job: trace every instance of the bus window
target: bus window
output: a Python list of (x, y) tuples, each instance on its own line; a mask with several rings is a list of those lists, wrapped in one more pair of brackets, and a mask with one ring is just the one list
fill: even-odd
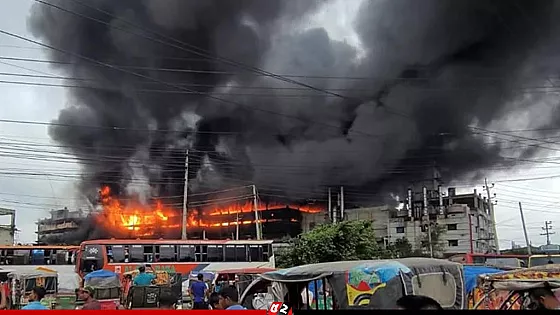
[(208, 260), (207, 254), (208, 252), (208, 246), (206, 245), (195, 246), (195, 257), (197, 262), (207, 262)]
[(190, 245), (180, 245), (179, 248), (179, 262), (194, 262), (195, 260), (195, 250), (194, 246)]
[(263, 255), (263, 261), (269, 261), (269, 259), (273, 256), (272, 245), (270, 244), (266, 245), (262, 245)]
[(207, 254), (208, 260), (208, 262), (223, 262), (224, 260), (223, 245), (209, 245), (207, 246), (208, 250)]
[(263, 249), (261, 245), (250, 245), (249, 250), (249, 255), (250, 261), (254, 262), (258, 262), (263, 261)]
[(155, 253), (154, 252), (154, 246), (148, 245), (144, 245), (143, 248), (143, 261), (151, 263), (154, 262)]
[(236, 245), (226, 245), (225, 248), (225, 261), (228, 262), (232, 262), (236, 261), (235, 246)]
[(134, 263), (139, 263), (146, 262), (144, 259), (144, 246), (142, 245), (133, 245), (129, 247), (129, 262)]
[(244, 245), (236, 245), (236, 250), (235, 248), (236, 256), (236, 261), (239, 262), (243, 262), (247, 261), (247, 257), (246, 246)]
[(175, 262), (176, 260), (175, 247), (174, 245), (160, 245), (159, 248), (159, 254), (158, 261), (161, 262)]
[(549, 264), (560, 264), (560, 255), (551, 255), (549, 256), (538, 256), (530, 257), (529, 260), (529, 267), (541, 266)]
[(125, 259), (125, 250), (123, 245), (113, 245), (115, 246), (111, 246), (113, 261), (116, 263), (122, 263), (126, 262)]

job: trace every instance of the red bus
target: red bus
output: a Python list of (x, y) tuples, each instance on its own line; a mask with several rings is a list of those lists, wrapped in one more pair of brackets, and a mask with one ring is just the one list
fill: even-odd
[(529, 255), (491, 254), (468, 253), (466, 254), (458, 254), (453, 256), (449, 258), (449, 260), (460, 263), (465, 264), (486, 265), (489, 266), (511, 268), (523, 268), (527, 266)]
[(105, 269), (117, 273), (123, 273), (137, 269), (142, 264), (149, 265), (155, 270), (163, 270), (187, 275), (192, 271), (216, 271), (225, 269), (244, 268), (275, 268), (275, 262), (272, 247), (272, 240), (159, 240), (104, 239), (106, 240), (90, 240), (81, 243), (76, 266), (76, 271), (82, 279), (88, 273), (95, 270)]

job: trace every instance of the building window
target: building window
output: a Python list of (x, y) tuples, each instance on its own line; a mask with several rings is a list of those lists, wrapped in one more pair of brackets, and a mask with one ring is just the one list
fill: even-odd
[(400, 233), (405, 233), (405, 228), (403, 227), (396, 227), (396, 233), (402, 234)]
[(452, 230), (457, 230), (457, 224), (448, 224), (447, 226), (447, 230), (451, 231)]
[(458, 245), (458, 240), (448, 240), (448, 246), (453, 247), (459, 246)]

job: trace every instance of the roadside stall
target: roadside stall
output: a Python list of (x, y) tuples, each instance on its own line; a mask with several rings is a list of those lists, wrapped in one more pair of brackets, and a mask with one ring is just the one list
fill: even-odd
[(304, 309), (394, 309), (399, 298), (405, 295), (422, 295), (431, 297), (440, 303), (444, 309), (463, 309), (466, 305), (462, 264), (445, 260), (422, 258), (405, 258), (393, 260), (345, 261), (306, 265), (264, 273), (247, 288), (240, 300), (241, 304), (249, 309), (266, 309), (274, 301), (284, 302), (295, 310)]

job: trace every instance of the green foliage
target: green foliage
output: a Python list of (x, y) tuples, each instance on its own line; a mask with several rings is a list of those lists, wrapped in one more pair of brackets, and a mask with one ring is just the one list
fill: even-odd
[(381, 258), (385, 258), (387, 252), (381, 250), (377, 244), (373, 227), (371, 221), (347, 221), (335, 224), (326, 224), (318, 226), (309, 232), (301, 235), (290, 241), (290, 246), (280, 251), (276, 256), (276, 265), (283, 268), (307, 264), (347, 260), (361, 260)]
[[(436, 225), (431, 227), (431, 240), (432, 250), (435, 257), (439, 257), (443, 255), (444, 247), (445, 246), (441, 240), (441, 235), (447, 231), (445, 226)], [(428, 234), (429, 233), (425, 232), (421, 239), (421, 250), (415, 252), (414, 254), (418, 256), (430, 256), (430, 239)]]
[(396, 258), (400, 258), (413, 257), (414, 255), (412, 245), (407, 238), (403, 237), (403, 238), (398, 239), (390, 246), (390, 250), (392, 251), (394, 257)]

